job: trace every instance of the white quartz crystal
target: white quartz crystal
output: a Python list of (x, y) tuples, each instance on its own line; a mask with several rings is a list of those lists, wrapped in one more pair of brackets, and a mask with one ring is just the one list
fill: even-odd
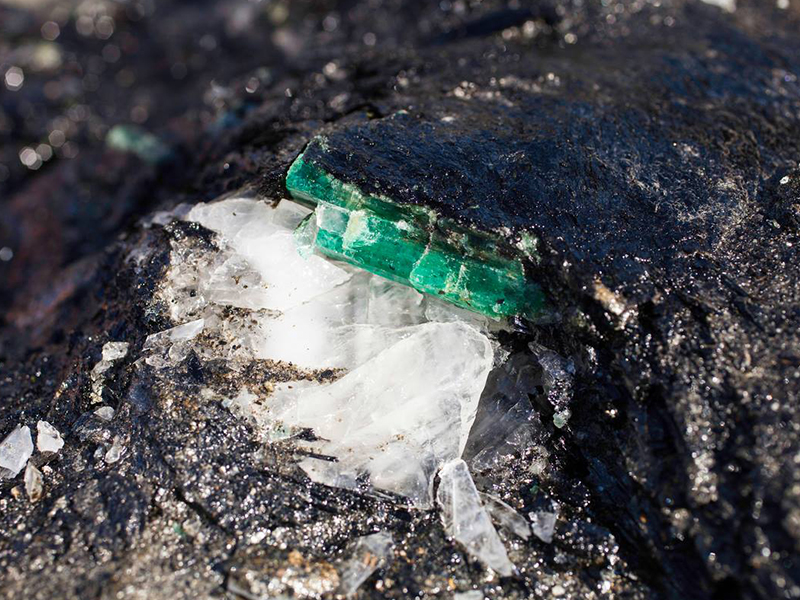
[(126, 449), (123, 441), (120, 436), (115, 436), (113, 440), (112, 444), (105, 454), (104, 458), (107, 463), (114, 463), (120, 460)]
[(386, 532), (380, 532), (358, 538), (353, 555), (343, 566), (340, 577), (339, 593), (348, 596), (354, 595), (360, 586), (379, 568), (384, 567), (391, 558), (393, 547), (393, 541), (391, 535)]
[(114, 409), (109, 406), (104, 406), (95, 410), (94, 413), (95, 415), (104, 421), (111, 421), (115, 413)]
[(293, 371), (292, 380), (257, 390), (241, 389), (223, 401), (234, 413), (255, 423), (266, 439), (280, 439), (302, 430), (311, 430), (319, 441), (299, 443), (308, 454), (300, 465), (317, 483), (350, 488), (370, 487), (407, 497), (416, 507), (433, 507), (432, 484), (436, 472), (445, 462), (458, 458), (463, 451), (494, 356), (493, 345), (484, 332), (485, 320), (397, 283), (299, 249), (295, 229), (310, 211), (288, 200), (274, 206), (252, 199), (234, 198), (195, 207), (185, 217), (217, 233), (214, 251), (174, 243), (170, 267), (159, 295), (174, 322), (185, 324), (149, 337), (145, 344), (146, 363), (157, 368), (175, 366), (193, 351), (202, 359), (224, 359), (230, 369), (244, 368), (258, 359)]
[(26, 426), (18, 426), (0, 443), (0, 479), (16, 477), (25, 467), (34, 449), (30, 428)]
[(484, 507), (466, 464), (462, 459), (449, 461), (439, 472), (440, 481), (436, 499), (441, 511), (442, 519), (447, 533), (464, 546), (469, 553), (482, 562), (504, 576), (510, 576), (514, 568), (510, 560), (488, 513)]
[(58, 452), (64, 446), (64, 442), (59, 432), (56, 428), (46, 421), (40, 420), (37, 424), (37, 447), (40, 452)]

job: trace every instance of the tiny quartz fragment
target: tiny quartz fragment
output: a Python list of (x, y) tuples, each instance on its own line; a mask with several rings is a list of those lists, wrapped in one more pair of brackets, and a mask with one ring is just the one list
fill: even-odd
[(358, 538), (353, 556), (346, 563), (341, 574), (339, 591), (346, 596), (354, 595), (359, 587), (378, 569), (383, 567), (390, 560), (393, 546), (392, 536), (384, 531)]
[(58, 452), (64, 446), (64, 442), (60, 434), (56, 428), (46, 421), (40, 420), (37, 424), (37, 447), (40, 452)]
[(111, 446), (105, 454), (104, 458), (107, 463), (113, 463), (118, 462), (125, 450), (125, 447), (122, 438), (116, 435)]
[(554, 532), (557, 519), (557, 512), (538, 511), (529, 514), (532, 524), (533, 533), (542, 541), (549, 544), (553, 541)]
[(495, 522), (499, 523), (500, 526), (512, 532), (521, 538), (526, 540), (530, 537), (531, 529), (529, 524), (522, 515), (502, 500), (489, 494), (480, 493), (484, 506)]
[(26, 468), (24, 478), (25, 490), (31, 502), (37, 502), (43, 496), (43, 477), (41, 471), (32, 464), (29, 463)]
[(113, 408), (109, 406), (104, 406), (95, 410), (94, 413), (96, 416), (104, 421), (111, 421), (113, 417), (115, 412)]
[(14, 478), (23, 470), (33, 452), (34, 448), (30, 430), (28, 426), (17, 426), (4, 440), (0, 445), (0, 479), (5, 478)]
[(442, 517), (446, 531), (466, 548), (468, 552), (485, 564), (504, 576), (510, 576), (514, 568), (483, 504), (465, 462), (461, 458), (446, 464), (439, 472), (440, 482), (437, 494), (437, 502), (441, 510)]
[(103, 346), (101, 359), (94, 367), (91, 372), (92, 390), (92, 402), (97, 403), (102, 402), (102, 396), (105, 372), (109, 370), (114, 362), (126, 356), (129, 346), (128, 342), (108, 342)]

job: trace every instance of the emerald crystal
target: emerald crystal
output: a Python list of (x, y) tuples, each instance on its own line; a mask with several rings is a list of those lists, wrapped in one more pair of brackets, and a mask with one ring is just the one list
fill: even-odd
[[(340, 180), (300, 155), (290, 167), (287, 177), (287, 187), (295, 200), (317, 206), (314, 215), (301, 225), (300, 238), (313, 241), (314, 247), (326, 255), (358, 266), (378, 275), (409, 285), (422, 292), (434, 295), (465, 308), (495, 318), (517, 315), (532, 317), (544, 309), (544, 297), (540, 288), (526, 277), (521, 258), (507, 253), (508, 247), (501, 238), (474, 232), (441, 218), (431, 209), (415, 205), (401, 205), (389, 198), (365, 193), (356, 186)], [(507, 252), (499, 252), (502, 245)]]

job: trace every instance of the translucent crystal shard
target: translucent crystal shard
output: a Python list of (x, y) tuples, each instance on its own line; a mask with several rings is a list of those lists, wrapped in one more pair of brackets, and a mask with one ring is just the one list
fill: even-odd
[(379, 568), (383, 567), (391, 558), (393, 543), (391, 535), (385, 532), (379, 532), (358, 538), (353, 556), (345, 564), (340, 577), (340, 593), (346, 596), (353, 596), (360, 586)]
[(64, 446), (64, 442), (59, 432), (56, 428), (46, 421), (40, 420), (37, 424), (37, 446), (40, 452), (58, 452)]
[(40, 470), (35, 467), (34, 465), (29, 463), (26, 468), (24, 476), (24, 483), (26, 492), (31, 502), (36, 502), (42, 497), (43, 491), (43, 476)]
[(300, 155), (287, 174), (287, 187), (295, 199), (317, 205), (314, 216), (302, 224), (301, 228), (313, 228), (315, 236), (300, 234), (304, 239), (313, 238), (315, 247), (328, 256), (351, 263), (379, 275), (411, 286), (422, 292), (435, 295), (465, 308), (496, 318), (513, 315), (534, 316), (544, 309), (544, 297), (539, 287), (527, 279), (521, 259), (509, 253), (500, 236), (483, 235), (464, 229), (426, 208), (413, 205), (400, 205), (389, 198), (366, 194), (353, 185), (337, 179)]
[(16, 477), (25, 467), (33, 452), (34, 448), (30, 430), (28, 426), (17, 426), (0, 444), (0, 479)]
[(484, 507), (466, 464), (463, 460), (457, 459), (446, 464), (439, 472), (440, 484), (437, 493), (437, 502), (441, 510), (442, 517), (447, 533), (463, 545), (468, 552), (485, 564), (504, 576), (510, 576), (515, 566), (509, 560), (503, 545), (487, 511)]

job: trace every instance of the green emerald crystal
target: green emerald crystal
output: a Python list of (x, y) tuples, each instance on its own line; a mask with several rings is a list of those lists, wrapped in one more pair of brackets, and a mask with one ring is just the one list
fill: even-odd
[[(544, 297), (540, 287), (527, 279), (520, 256), (509, 256), (502, 239), (466, 230), (457, 224), (439, 218), (433, 210), (415, 205), (401, 205), (388, 198), (364, 193), (354, 185), (341, 181), (300, 155), (290, 167), (287, 177), (287, 187), (295, 200), (315, 205), (315, 214), (300, 226), (299, 237), (326, 255), (347, 262), (384, 277), (409, 285), (422, 292), (434, 295), (467, 309), (495, 318), (517, 315), (534, 317), (544, 309)], [(501, 245), (507, 252), (500, 253)]]

